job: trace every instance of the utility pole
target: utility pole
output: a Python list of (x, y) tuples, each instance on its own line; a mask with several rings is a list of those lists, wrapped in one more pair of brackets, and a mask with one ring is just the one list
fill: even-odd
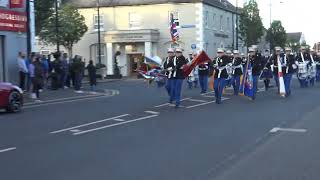
[(236, 49), (239, 50), (238, 40), (238, 36), (239, 32), (238, 33), (239, 29), (238, 28), (239, 24), (238, 23), (239, 19), (237, 18), (239, 18), (238, 9), (238, 0), (236, 0)]
[(98, 61), (100, 65), (101, 63), (101, 36), (100, 21), (100, 5), (99, 0), (97, 0), (97, 5), (98, 21)]
[(59, 19), (58, 4), (58, 0), (55, 0), (55, 22), (56, 38), (57, 52), (60, 52), (60, 48), (59, 37)]
[(31, 34), (30, 19), (30, 0), (26, 0), (26, 6), (27, 22), (27, 54), (30, 55), (31, 51)]

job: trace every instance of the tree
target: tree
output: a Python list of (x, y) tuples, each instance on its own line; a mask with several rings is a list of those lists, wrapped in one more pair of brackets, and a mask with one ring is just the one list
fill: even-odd
[(285, 29), (282, 25), (281, 21), (276, 20), (278, 21), (273, 21), (270, 28), (267, 31), (267, 33), (266, 40), (271, 43), (270, 44), (271, 49), (274, 49), (275, 45), (276, 46), (284, 47), (286, 45), (287, 35)]
[(244, 5), (240, 19), (239, 30), (240, 35), (240, 39), (244, 41), (247, 46), (255, 44), (257, 44), (264, 33), (264, 29), (262, 21), (260, 16), (257, 2), (254, 0), (249, 0), (249, 3)]
[(38, 35), (42, 29), (46, 22), (49, 17), (53, 15), (54, 11), (53, 6), (54, 8), (54, 1), (56, 0), (36, 0), (34, 1), (35, 5), (35, 15), (36, 31), (36, 35)]
[(83, 35), (87, 32), (88, 28), (85, 23), (85, 18), (79, 13), (77, 9), (71, 6), (67, 5), (64, 5), (59, 11), (59, 32), (57, 35), (56, 30), (56, 26), (55, 15), (50, 16), (46, 22), (45, 26), (44, 26), (39, 35), (40, 39), (44, 41), (49, 44), (57, 44), (55, 43), (59, 41), (59, 43), (65, 47), (68, 51), (68, 52), (71, 57), (72, 53), (73, 45), (79, 41)]

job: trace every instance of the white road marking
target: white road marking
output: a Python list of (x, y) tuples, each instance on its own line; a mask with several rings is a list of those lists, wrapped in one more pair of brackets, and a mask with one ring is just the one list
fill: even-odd
[(268, 132), (273, 133), (275, 133), (279, 131), (290, 132), (302, 133), (306, 133), (308, 131), (305, 129), (298, 129), (286, 128), (282, 128), (276, 127), (272, 129)]
[(203, 103), (208, 102), (208, 101), (196, 99), (189, 99), (189, 101), (196, 102), (198, 102)]
[[(42, 103), (47, 103), (56, 102), (65, 101), (78, 99), (83, 98), (95, 97), (100, 96), (104, 96), (102, 95), (96, 95), (98, 94), (94, 95), (90, 94), (89, 95), (79, 96), (64, 98), (59, 98), (52, 100), (43, 101)], [(26, 105), (26, 106), (35, 104), (37, 103), (32, 102), (31, 103), (27, 103), (23, 104)]]
[(157, 114), (157, 115), (161, 113), (153, 111), (145, 111), (145, 113), (153, 114)]
[(2, 153), (15, 150), (18, 149), (16, 147), (13, 147), (9, 148), (0, 150), (0, 153)]
[[(166, 103), (164, 104), (163, 104), (155, 106), (153, 107), (157, 108), (165, 106), (169, 106), (170, 104), (171, 103)], [(183, 98), (185, 99), (181, 99), (181, 102), (187, 100), (191, 98)]]
[(78, 128), (87, 126), (103, 122), (112, 120), (123, 117), (128, 116), (130, 115), (128, 114), (124, 114), (119, 116), (114, 117), (101, 120), (93, 122), (80, 125), (68, 128), (55, 131), (49, 133), (51, 134), (55, 134), (67, 131)]
[(210, 94), (214, 94), (214, 91), (211, 91), (206, 93), (200, 94), (203, 96)]
[(215, 96), (213, 95), (209, 96), (211, 95), (204, 95), (203, 97), (211, 98), (215, 98)]
[(96, 128), (83, 131), (75, 133), (72, 134), (75, 135), (79, 135), (86, 134), (92, 132), (101, 130), (106, 129), (108, 128), (117, 126), (130, 123), (143, 120), (148, 119), (159, 116), (157, 115), (149, 115), (151, 116), (147, 116), (131, 120), (129, 120), (127, 121), (114, 124), (100, 127)]
[[(211, 101), (203, 103), (190, 106), (185, 107), (188, 109), (197, 107), (209, 104), (214, 103), (217, 101)], [(226, 98), (222, 97), (221, 100), (223, 101), (228, 100), (231, 98)]]
[(70, 132), (75, 133), (75, 132), (79, 132), (81, 131), (77, 129), (74, 129), (70, 130)]
[(125, 122), (124, 121), (126, 120), (115, 118), (117, 119), (113, 119), (113, 121)]

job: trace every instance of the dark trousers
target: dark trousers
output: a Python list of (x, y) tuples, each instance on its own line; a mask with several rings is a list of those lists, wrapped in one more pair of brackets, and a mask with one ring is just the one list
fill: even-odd
[(19, 87), (23, 90), (25, 90), (25, 83), (26, 77), (26, 73), (25, 73), (21, 71), (19, 73), (20, 82), (20, 86)]
[(258, 84), (259, 76), (253, 76), (253, 99), (257, 98), (256, 97), (256, 94), (258, 90)]
[[(173, 79), (168, 79), (166, 82), (166, 83), (165, 87), (169, 96), (172, 97), (170, 96), (171, 94), (172, 83)], [(171, 102), (171, 97), (170, 100)]]
[(287, 96), (291, 95), (291, 86), (292, 74), (285, 74), (284, 77), (284, 82), (286, 94)]
[(74, 76), (75, 80), (75, 83), (74, 81), (75, 85), (74, 86), (76, 91), (79, 91), (81, 86), (81, 74), (75, 74), (75, 78)]
[(39, 90), (40, 88), (41, 90), (42, 86), (41, 80), (38, 79), (38, 80), (34, 78), (32, 78), (32, 85), (33, 89), (32, 92), (35, 93), (37, 98), (39, 98), (39, 93), (40, 95)]
[(238, 95), (239, 94), (240, 86), (240, 76), (234, 76), (232, 80), (232, 83), (234, 91), (234, 95)]
[(215, 93), (216, 101), (217, 104), (221, 104), (222, 100), (221, 102), (223, 90), (225, 88), (226, 84), (226, 80), (223, 78), (216, 78), (214, 81), (214, 89)]
[(175, 99), (176, 103), (176, 106), (179, 106), (180, 105), (181, 97), (181, 92), (183, 81), (183, 79), (172, 79), (174, 80), (170, 81), (170, 88), (171, 86), (170, 93), (170, 102), (174, 101)]
[(206, 93), (208, 88), (208, 76), (206, 75), (199, 75), (199, 80), (201, 89), (201, 93)]

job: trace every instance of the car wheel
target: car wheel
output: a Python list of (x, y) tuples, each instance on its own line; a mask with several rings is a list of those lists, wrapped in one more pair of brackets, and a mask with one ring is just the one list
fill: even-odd
[(20, 93), (16, 91), (12, 91), (9, 95), (9, 101), (7, 109), (8, 112), (11, 112), (15, 113), (21, 111), (22, 103), (22, 98)]

